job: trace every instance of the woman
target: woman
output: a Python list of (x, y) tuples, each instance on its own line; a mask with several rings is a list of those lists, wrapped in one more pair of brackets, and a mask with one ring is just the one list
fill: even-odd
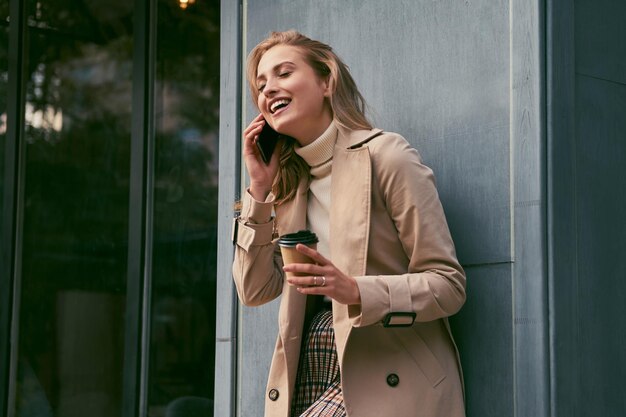
[[(235, 261), (232, 269), (240, 300), (250, 306), (263, 304), (281, 296), (279, 331), (267, 386), (265, 416), (436, 417), (464, 416), (463, 386), (457, 351), (450, 333), (447, 317), (457, 312), (465, 301), (465, 275), (458, 261), (434, 183), (432, 171), (421, 163), (420, 155), (401, 136), (372, 128), (364, 114), (364, 101), (347, 69), (330, 47), (293, 31), (273, 33), (253, 49), (248, 59), (247, 78), (260, 113), (245, 130), (243, 151), (250, 182), (237, 223)], [(307, 228), (320, 238), (316, 250), (300, 244), (296, 249), (314, 260), (315, 264), (283, 264), (276, 237)], [(284, 137), (267, 165), (262, 161), (255, 143), (266, 122)], [(286, 271), (301, 275), (287, 279)]]

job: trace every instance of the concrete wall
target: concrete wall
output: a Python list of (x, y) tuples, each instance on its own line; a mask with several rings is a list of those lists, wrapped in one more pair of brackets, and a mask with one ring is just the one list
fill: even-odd
[[(626, 154), (626, 3), (614, 0), (539, 1), (469, 0), (318, 1), (246, 0), (239, 9), (236, 2), (222, 1), (224, 47), (222, 75), (221, 218), (228, 224), (241, 172), (237, 145), (241, 130), (255, 114), (241, 86), (241, 60), (269, 31), (294, 28), (330, 44), (344, 58), (372, 108), (376, 126), (404, 134), (434, 170), (460, 259), (468, 273), (468, 302), (452, 322), (465, 370), (468, 416), (624, 416), (626, 412), (622, 381), (626, 380), (626, 355), (622, 354), (626, 338), (626, 272), (626, 180), (622, 172)], [(221, 233), (221, 274), (218, 333), (216, 415), (258, 416), (262, 408), (266, 375), (276, 333), (277, 303), (254, 309), (237, 307), (229, 277), (232, 250)]]
[[(372, 108), (376, 126), (401, 133), (421, 152), (427, 164), (433, 168), (460, 259), (468, 274), (468, 302), (452, 323), (461, 352), (467, 387), (468, 416), (547, 416), (548, 403), (547, 283), (545, 269), (545, 206), (542, 92), (542, 14), (539, 1), (471, 0), (318, 1), (250, 0), (243, 2), (242, 57), (272, 30), (295, 29), (332, 45), (350, 67), (359, 87)], [(266, 378), (277, 331), (276, 321), (278, 302), (263, 307), (228, 310), (222, 317), (237, 318), (237, 331), (225, 328), (218, 340), (237, 345), (237, 397), (229, 408), (241, 416), (258, 416), (264, 401)], [(220, 150), (220, 163), (230, 176), (231, 144)], [(245, 126), (256, 113), (245, 95), (241, 125)], [(222, 145), (237, 133), (235, 127), (224, 125)], [(233, 66), (227, 76), (221, 76), (232, 85)], [(231, 121), (232, 114), (221, 113)]]

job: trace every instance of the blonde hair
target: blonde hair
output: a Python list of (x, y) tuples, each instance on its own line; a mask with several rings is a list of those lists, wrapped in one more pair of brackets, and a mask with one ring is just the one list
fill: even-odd
[[(247, 79), (253, 100), (256, 106), (259, 93), (256, 82), (258, 65), (264, 53), (273, 47), (279, 45), (285, 45), (297, 47), (302, 53), (304, 59), (311, 67), (319, 78), (327, 80), (331, 93), (328, 101), (333, 114), (334, 121), (341, 126), (348, 129), (371, 129), (372, 125), (365, 116), (366, 103), (351, 75), (348, 68), (334, 52), (330, 46), (318, 41), (311, 39), (293, 30), (281, 32), (271, 32), (269, 36), (255, 47), (248, 56), (247, 67)], [(299, 184), (303, 179), (308, 179), (310, 167), (294, 151), (295, 139), (283, 136), (284, 140), (280, 155), (279, 170), (273, 184), (272, 189), (278, 204), (291, 200), (295, 195)]]

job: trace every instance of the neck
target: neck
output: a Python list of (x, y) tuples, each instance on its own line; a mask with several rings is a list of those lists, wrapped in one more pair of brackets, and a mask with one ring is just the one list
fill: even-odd
[(299, 136), (294, 138), (299, 144), (302, 148), (313, 142), (323, 134), (327, 130), (333, 119), (331, 114), (327, 112), (323, 112), (321, 116), (322, 120), (313, 127), (304, 130), (306, 131), (306, 135)]

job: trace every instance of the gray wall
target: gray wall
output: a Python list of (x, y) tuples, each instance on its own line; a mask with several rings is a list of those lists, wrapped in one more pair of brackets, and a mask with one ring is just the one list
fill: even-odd
[[(626, 5), (622, 0), (528, 1), (482, 0), (344, 0), (247, 0), (242, 5), (226, 0), (222, 1), (224, 53), (222, 59), (223, 99), (220, 159), (222, 219), (226, 230), (241, 173), (238, 146), (241, 129), (255, 114), (241, 86), (241, 58), (271, 30), (296, 29), (328, 43), (346, 60), (372, 109), (376, 126), (404, 134), (434, 170), (460, 259), (468, 274), (468, 302), (452, 322), (464, 364), (468, 416), (625, 416), (626, 342), (626, 255), (626, 177), (622, 173), (626, 155)], [(219, 303), (216, 415), (259, 416), (263, 405), (265, 381), (276, 334), (277, 303), (254, 309), (237, 307), (230, 278), (232, 247), (221, 233)]]
[[(473, 416), (496, 416), (519, 415), (547, 416), (546, 352), (547, 348), (544, 216), (543, 164), (541, 94), (541, 18), (538, 2), (511, 2), (502, 0), (446, 1), (418, 0), (309, 1), (251, 0), (243, 3), (243, 47), (244, 55), (271, 30), (295, 29), (332, 45), (349, 66), (371, 108), (376, 126), (403, 134), (422, 154), (437, 176), (439, 189), (460, 258), (468, 274), (468, 303), (452, 322), (461, 351), (467, 386), (468, 415)], [(264, 400), (266, 377), (276, 334), (277, 302), (260, 308), (240, 307), (238, 323), (237, 410), (240, 416), (258, 416)], [(255, 115), (247, 95), (243, 104), (243, 126)]]

